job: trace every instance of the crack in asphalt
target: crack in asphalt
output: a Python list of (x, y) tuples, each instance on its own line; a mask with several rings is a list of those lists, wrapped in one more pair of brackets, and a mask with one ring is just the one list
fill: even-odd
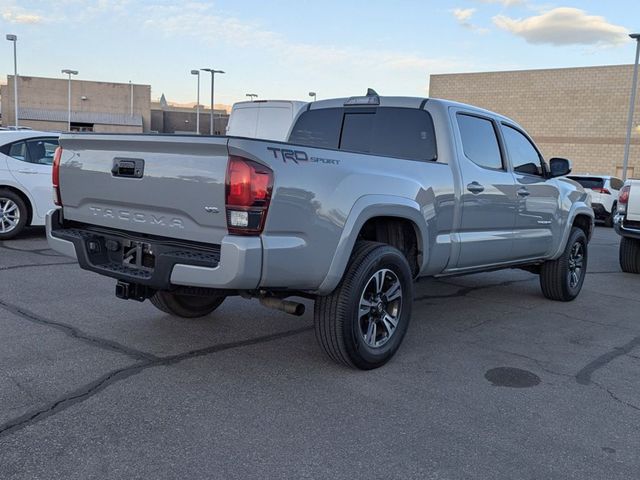
[(591, 378), (594, 372), (604, 367), (619, 357), (630, 353), (634, 349), (640, 345), (640, 336), (637, 336), (622, 346), (615, 347), (611, 350), (601, 355), (584, 366), (575, 376), (577, 383), (584, 385), (589, 385), (590, 383), (594, 383)]
[(171, 366), (183, 361), (220, 352), (259, 344), (286, 338), (313, 330), (313, 326), (304, 327), (238, 341), (215, 345), (165, 357), (159, 357), (112, 371), (93, 381), (84, 385), (56, 400), (36, 410), (31, 411), (0, 425), (0, 438), (10, 435), (21, 429), (39, 422), (49, 417), (85, 401), (114, 384), (140, 373), (149, 368), (160, 366)]
[(4, 271), (17, 269), (28, 268), (42, 267), (60, 265), (66, 265), (77, 264), (77, 261), (72, 261), (68, 262), (54, 262), (50, 263), (32, 264), (27, 264), (8, 266), (0, 266), (0, 271)]
[[(54, 250), (50, 248), (34, 249), (33, 250), (27, 249), (22, 249), (14, 247), (8, 246), (0, 242), (0, 248), (12, 251), (15, 251), (23, 253), (30, 253), (47, 257), (64, 257), (64, 255), (58, 254)], [(54, 252), (52, 253), (43, 253), (45, 252)]]
[(91, 335), (71, 325), (45, 318), (21, 307), (0, 300), (0, 307), (9, 312), (21, 318), (37, 324), (53, 328), (60, 331), (69, 337), (77, 339), (96, 347), (126, 355), (137, 360), (152, 361), (159, 360), (161, 357), (129, 347), (114, 341)]
[(615, 401), (623, 405), (638, 411), (640, 411), (640, 407), (632, 403), (623, 400), (619, 397), (610, 389), (599, 383), (592, 381), (591, 383), (595, 386), (608, 393), (611, 398)]

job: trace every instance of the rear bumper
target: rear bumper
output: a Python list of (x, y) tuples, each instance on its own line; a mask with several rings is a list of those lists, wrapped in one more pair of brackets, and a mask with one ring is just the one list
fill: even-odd
[[(123, 281), (147, 286), (159, 290), (166, 290), (176, 286), (187, 286), (235, 290), (249, 290), (257, 288), (260, 281), (262, 260), (262, 244), (259, 237), (225, 236), (220, 245), (203, 247), (198, 245), (179, 244), (168, 239), (147, 238), (137, 237), (124, 232), (63, 226), (60, 220), (60, 209), (54, 209), (47, 214), (46, 223), (47, 239), (51, 248), (67, 256), (77, 259), (81, 268)], [(121, 246), (130, 241), (146, 243), (153, 253), (153, 265), (148, 268), (142, 265), (123, 264)]]
[(616, 215), (614, 218), (614, 226), (615, 230), (620, 236), (637, 239), (640, 239), (640, 222), (631, 222), (625, 221), (624, 217), (620, 215)]

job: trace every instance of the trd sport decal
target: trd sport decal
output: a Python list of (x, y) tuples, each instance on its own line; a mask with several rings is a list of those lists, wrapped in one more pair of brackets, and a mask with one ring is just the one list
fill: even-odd
[(275, 158), (281, 157), (285, 164), (289, 161), (298, 164), (301, 162), (308, 162), (328, 164), (338, 165), (340, 161), (335, 159), (331, 159), (316, 157), (309, 157), (305, 151), (289, 149), (283, 149), (272, 147), (267, 147), (267, 150), (271, 151)]

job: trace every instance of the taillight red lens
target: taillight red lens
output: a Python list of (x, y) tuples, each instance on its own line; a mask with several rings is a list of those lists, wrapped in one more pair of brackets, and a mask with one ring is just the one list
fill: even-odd
[(630, 185), (626, 185), (624, 186), (623, 186), (619, 193), (618, 202), (620, 204), (627, 204), (629, 200), (630, 189)]
[(268, 168), (256, 162), (237, 156), (230, 156), (227, 170), (226, 191), (226, 204), (228, 229), (230, 233), (245, 235), (258, 234), (262, 231), (272, 193), (273, 179), (273, 172)]
[(54, 203), (58, 206), (62, 206), (61, 198), (59, 188), (59, 173), (62, 151), (62, 147), (57, 147), (55, 151), (54, 156), (52, 167), (52, 181), (54, 196)]

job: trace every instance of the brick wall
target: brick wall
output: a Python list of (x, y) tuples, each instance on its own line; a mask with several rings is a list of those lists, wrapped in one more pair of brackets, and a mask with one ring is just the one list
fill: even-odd
[[(572, 160), (574, 173), (592, 173), (621, 175), (633, 66), (629, 65), (497, 72), (431, 75), (429, 97), (443, 98), (471, 104), (497, 112), (513, 119), (522, 125), (534, 139), (547, 159), (554, 156), (565, 157)], [(631, 175), (640, 176), (640, 107), (636, 105), (629, 163)]]

